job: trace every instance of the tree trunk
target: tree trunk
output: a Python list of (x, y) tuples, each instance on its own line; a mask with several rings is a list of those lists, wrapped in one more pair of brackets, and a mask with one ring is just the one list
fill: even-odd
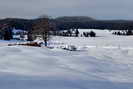
[(32, 35), (29, 31), (28, 34), (28, 41), (33, 41)]

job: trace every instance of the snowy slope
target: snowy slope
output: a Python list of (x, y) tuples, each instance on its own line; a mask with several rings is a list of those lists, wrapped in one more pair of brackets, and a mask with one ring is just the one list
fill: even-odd
[[(99, 37), (93, 38), (87, 38), (81, 37), (77, 38), (73, 37), (70, 38), (66, 37), (55, 37), (50, 41), (52, 42), (56, 42), (56, 46), (67, 45), (71, 45), (69, 44), (75, 45), (81, 49), (77, 51), (68, 51), (57, 48), (52, 49), (44, 48), (30, 47), (16, 46), (8, 47), (7, 44), (10, 43), (15, 43), (15, 41), (9, 41), (11, 42), (4, 41), (0, 41), (0, 89), (133, 89), (133, 43), (132, 41), (133, 37), (131, 36), (112, 36), (110, 32), (105, 31), (101, 32), (102, 31), (97, 31), (97, 33)], [(117, 47), (115, 48), (112, 47)]]
[(80, 51), (74, 52), (57, 49), (37, 48), (15, 46), (17, 47), (1, 47), (0, 50), (0, 88), (3, 89), (132, 89), (133, 87), (133, 50), (108, 49), (96, 49), (94, 48), (87, 51)]

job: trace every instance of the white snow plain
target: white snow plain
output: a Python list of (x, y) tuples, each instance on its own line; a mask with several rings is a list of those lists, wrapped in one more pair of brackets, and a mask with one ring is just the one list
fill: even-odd
[(96, 31), (98, 36), (99, 37), (93, 38), (87, 38), (81, 37), (77, 38), (73, 37), (65, 37), (67, 38), (61, 37), (54, 37), (53, 40), (60, 43), (62, 45), (73, 45), (77, 46), (78, 50), (76, 51), (70, 51), (59, 49), (59, 47), (52, 49), (44, 48), (31, 47), (19, 46), (10, 46), (12, 47), (6, 46), (6, 43), (8, 42), (0, 41), (1, 45), (2, 44), (0, 48), (0, 89), (133, 89), (133, 51), (132, 46), (133, 48), (133, 41), (132, 43), (133, 37), (131, 36), (114, 36), (109, 33), (106, 31)]

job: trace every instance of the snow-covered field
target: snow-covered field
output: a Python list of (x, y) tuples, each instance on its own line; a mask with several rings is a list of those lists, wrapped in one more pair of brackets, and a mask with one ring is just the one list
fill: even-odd
[[(52, 41), (51, 46), (55, 43), (57, 48), (52, 49), (46, 48), (29, 47), (17, 46), (11, 46), (13, 47), (6, 46), (8, 42), (2, 41), (0, 41), (1, 44), (0, 49), (0, 89), (133, 89), (133, 41), (133, 37), (131, 36), (115, 36), (111, 35), (111, 33), (107, 31), (96, 31), (98, 37), (94, 38), (87, 38), (81, 37), (77, 38), (73, 37), (71, 38), (65, 37), (67, 38), (61, 37), (53, 37), (51, 43)], [(75, 45), (78, 49), (78, 51), (69, 51), (58, 48), (63, 45)]]
[[(93, 30), (96, 32), (97, 36), (98, 37), (94, 38), (88, 37), (89, 38), (83, 37), (70, 37), (72, 38), (66, 37), (53, 37), (53, 39), (56, 43), (60, 43), (61, 42), (68, 45), (74, 45), (80, 47), (78, 46), (83, 47), (87, 46), (92, 47), (99, 47), (99, 48), (103, 47), (107, 47), (118, 48), (118, 47), (125, 48), (133, 48), (133, 41), (132, 43), (133, 39), (133, 36), (122, 36), (112, 35), (112, 32), (110, 32), (107, 30), (95, 30), (97, 31)], [(80, 32), (82, 32), (81, 30)]]

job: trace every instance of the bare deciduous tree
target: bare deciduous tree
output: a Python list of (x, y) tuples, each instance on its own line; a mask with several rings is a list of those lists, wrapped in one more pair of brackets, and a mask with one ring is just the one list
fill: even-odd
[(49, 22), (49, 18), (43, 18), (45, 17), (38, 19), (33, 25), (31, 33), (34, 37), (35, 39), (35, 36), (40, 35), (41, 35), (45, 43), (45, 46), (47, 46), (47, 42), (49, 39), (50, 26)]

